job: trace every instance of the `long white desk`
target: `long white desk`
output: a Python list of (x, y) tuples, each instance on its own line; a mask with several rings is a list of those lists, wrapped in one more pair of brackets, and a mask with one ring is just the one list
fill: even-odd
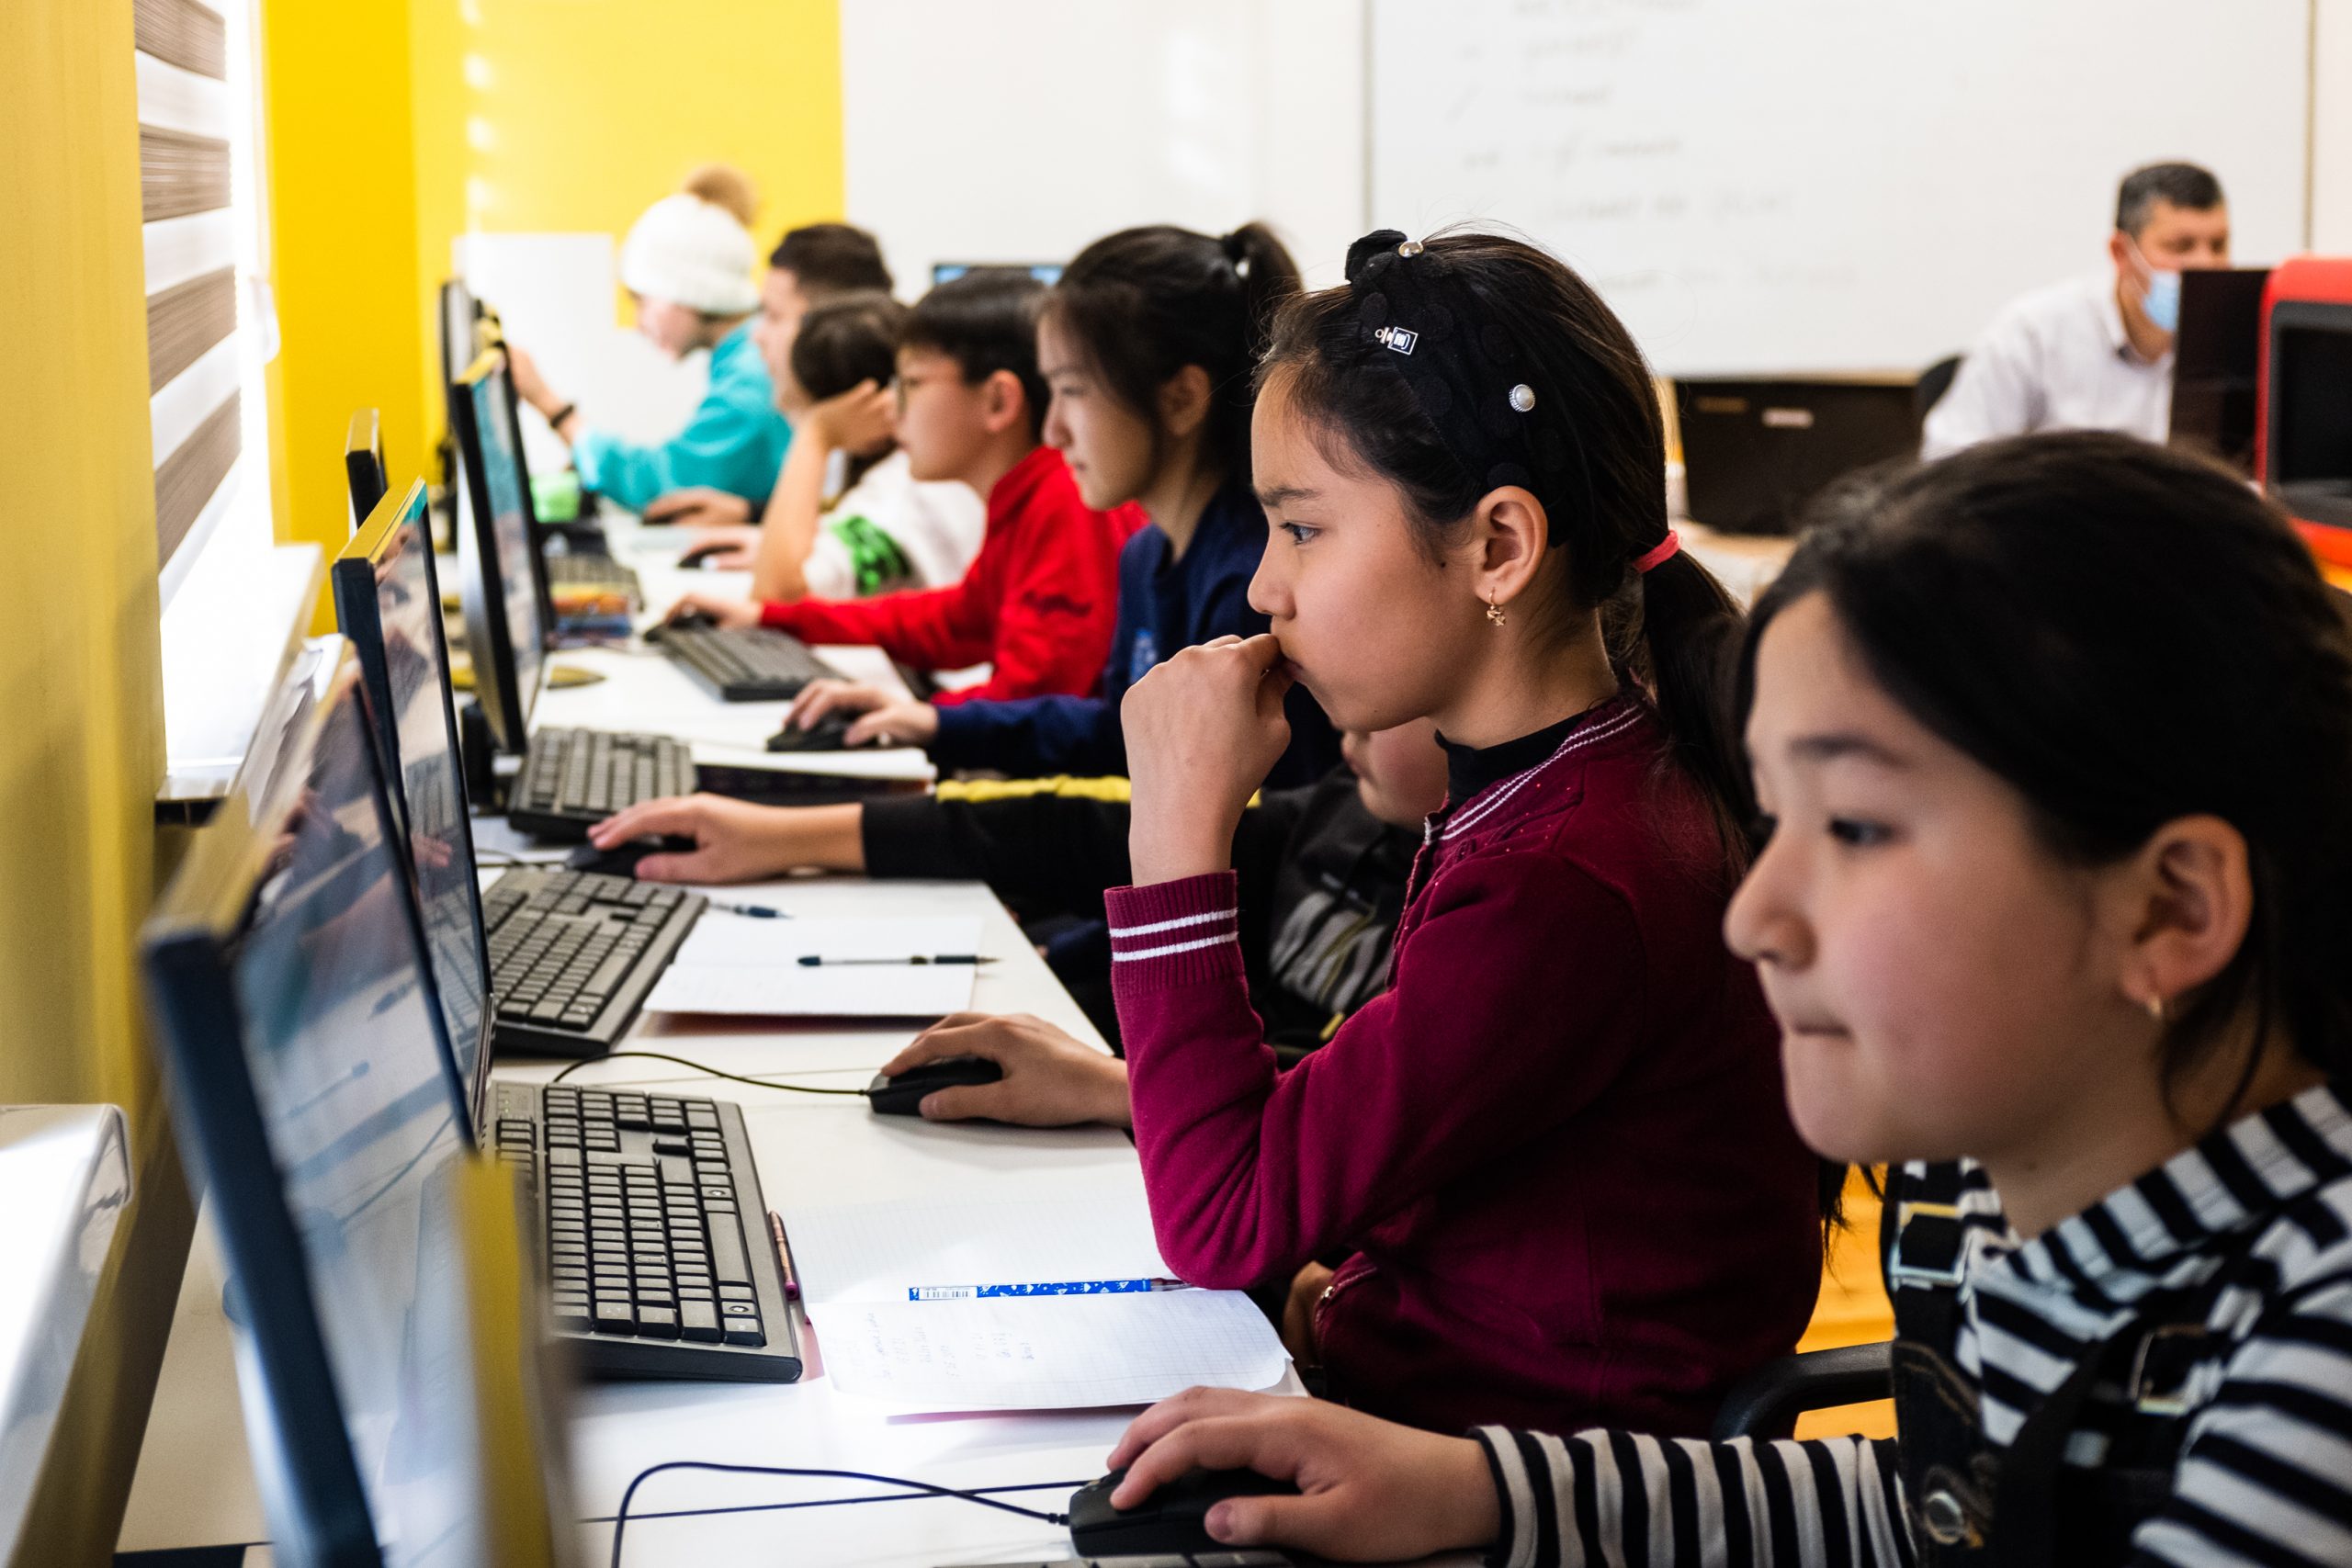
[[(799, 1314), (808, 1370), (798, 1384), (600, 1383), (575, 1390), (570, 1412), (574, 1511), (582, 1520), (583, 1561), (605, 1562), (612, 1516), (629, 1480), (651, 1465), (680, 1460), (865, 1471), (964, 1488), (1031, 1487), (1004, 1500), (1046, 1511), (1065, 1511), (1069, 1488), (1094, 1478), (1132, 1410), (915, 1416), (837, 1393), (824, 1373), (822, 1339)], [(918, 1564), (1061, 1560), (1070, 1556), (1066, 1529), (957, 1500), (907, 1496), (825, 1508), (789, 1506), (843, 1497), (889, 1498), (894, 1489), (859, 1482), (675, 1472), (649, 1483), (633, 1505), (625, 1562), (636, 1565), (764, 1562)], [(1124, 1134), (943, 1125), (873, 1115), (860, 1100), (809, 1096), (709, 1078), (663, 1062), (623, 1058), (580, 1069), (569, 1082), (653, 1084), (741, 1104), (765, 1196), (841, 1183), (879, 1202), (1012, 1179), (1035, 1189), (1085, 1193), (1136, 1159)], [(119, 1545), (126, 1551), (260, 1541), (266, 1533), (243, 1444), (229, 1336), (211, 1265), (199, 1258), (184, 1292)], [(976, 1009), (1035, 1013), (1100, 1048), (1102, 1040), (991, 894), (979, 884), (794, 878), (726, 891), (805, 919), (912, 914), (979, 916), (982, 925)], [(857, 1088), (916, 1031), (905, 1022), (746, 1030), (733, 1023), (648, 1016), (627, 1042), (741, 1074)], [(606, 683), (544, 694), (539, 721), (664, 731), (691, 738), (772, 731), (779, 705), (722, 705), (663, 660), (616, 650), (566, 650), (558, 659), (611, 671)], [(668, 604), (655, 547), (632, 550), (654, 612)], [(543, 1082), (567, 1064), (519, 1059), (496, 1065), (500, 1078)], [(703, 583), (722, 574), (669, 570), (668, 577)]]

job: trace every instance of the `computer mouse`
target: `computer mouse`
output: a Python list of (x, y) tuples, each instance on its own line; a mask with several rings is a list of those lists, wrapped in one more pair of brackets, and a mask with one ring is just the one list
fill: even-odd
[(681, 569), (708, 568), (715, 558), (731, 549), (732, 546), (723, 543), (710, 543), (694, 547), (682, 554), (676, 564)]
[(827, 715), (807, 729), (788, 724), (768, 739), (764, 748), (771, 752), (835, 751), (848, 749), (846, 738), (855, 716), (836, 713)]
[(1001, 1065), (993, 1060), (974, 1056), (957, 1056), (920, 1065), (894, 1077), (876, 1075), (866, 1090), (871, 1110), (876, 1114), (919, 1116), (921, 1101), (931, 1092), (945, 1088), (978, 1085), (1000, 1081), (1004, 1075)]
[(667, 836), (628, 840), (608, 850), (599, 850), (592, 843), (582, 843), (566, 857), (565, 865), (574, 871), (633, 878), (638, 863), (650, 854), (690, 852), (696, 847), (695, 840)]
[(1074, 1493), (1069, 1509), (1073, 1549), (1083, 1559), (1231, 1551), (1208, 1535), (1204, 1517), (1214, 1505), (1231, 1496), (1297, 1495), (1296, 1486), (1246, 1470), (1195, 1470), (1157, 1490), (1135, 1509), (1114, 1508), (1110, 1496), (1127, 1472), (1116, 1470)]
[(698, 629), (710, 627), (716, 625), (715, 619), (707, 613), (700, 610), (687, 610), (649, 628), (642, 634), (647, 642), (659, 642), (666, 631), (673, 627), (683, 629)]

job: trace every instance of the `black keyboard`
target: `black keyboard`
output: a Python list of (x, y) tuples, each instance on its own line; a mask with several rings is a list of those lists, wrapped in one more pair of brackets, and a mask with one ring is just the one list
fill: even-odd
[(666, 737), (547, 727), (533, 733), (521, 772), (509, 786), (507, 814), (515, 829), (541, 838), (572, 840), (583, 840), (590, 826), (639, 801), (694, 793), (699, 784), (687, 745)]
[(736, 628), (669, 626), (661, 628), (658, 647), (726, 702), (789, 700), (812, 680), (841, 677), (840, 672), (815, 657), (797, 637), (767, 628)]
[(565, 870), (522, 869), (506, 872), (482, 894), (493, 992), (497, 999), (493, 1049), (572, 1056), (600, 1056), (614, 1048), (641, 1009), (645, 997), (707, 904), (703, 896), (628, 878)]
[(606, 1376), (793, 1382), (803, 1371), (783, 1273), (740, 1109), (729, 1103), (630, 1090), (499, 1083), (491, 1134), (497, 1155), (526, 1174), (541, 1227), (553, 1329), (574, 1348), (587, 1371)]

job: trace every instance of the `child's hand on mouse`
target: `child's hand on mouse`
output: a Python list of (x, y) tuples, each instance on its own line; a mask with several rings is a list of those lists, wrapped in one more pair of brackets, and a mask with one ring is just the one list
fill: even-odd
[(673, 491), (657, 497), (647, 504), (641, 517), (648, 524), (695, 526), (750, 525), (753, 514), (751, 502), (743, 497), (706, 486), (694, 486)]
[(1159, 1487), (1196, 1469), (1246, 1469), (1297, 1485), (1300, 1496), (1230, 1497), (1211, 1506), (1204, 1524), (1213, 1539), (1231, 1546), (1289, 1546), (1338, 1561), (1399, 1562), (1493, 1543), (1501, 1528), (1500, 1506), (1481, 1446), (1473, 1439), (1432, 1434), (1317, 1400), (1195, 1387), (1151, 1407), (1133, 1423), (1108, 1458), (1108, 1469), (1128, 1471), (1110, 1500), (1116, 1508), (1135, 1508)]
[(1228, 869), (1233, 832), (1249, 800), (1289, 743), (1290, 729), (1282, 704), (1294, 682), (1272, 635), (1228, 637), (1181, 650), (1145, 674), (1125, 695), (1120, 708), (1132, 782), (1131, 851), (1135, 883), (1141, 886)]
[(1030, 1015), (998, 1016), (967, 1012), (950, 1015), (921, 1034), (880, 1069), (892, 1077), (923, 1064), (953, 1057), (978, 1056), (998, 1063), (1004, 1076), (995, 1083), (943, 1088), (925, 1096), (919, 1108), (923, 1118), (939, 1122), (981, 1118), (1036, 1127), (1095, 1122), (1125, 1128), (1131, 1125), (1125, 1064), (1086, 1045), (1050, 1023)]
[(662, 618), (665, 623), (674, 622), (690, 614), (707, 616), (714, 626), (733, 629), (746, 629), (759, 625), (760, 606), (755, 601), (702, 592), (691, 592), (683, 596), (665, 612)]
[(681, 551), (680, 565), (687, 565), (691, 557), (692, 565), (709, 570), (749, 570), (754, 565), (762, 530), (755, 525), (695, 525), (688, 532), (685, 550)]
[(783, 809), (704, 794), (639, 802), (589, 828), (588, 840), (599, 851), (610, 851), (637, 839), (650, 837), (690, 839), (695, 847), (692, 851), (650, 854), (638, 863), (635, 874), (639, 880), (699, 884), (719, 884), (754, 881), (783, 874), (797, 866), (791, 816)]
[(833, 715), (858, 716), (842, 736), (845, 748), (875, 744), (925, 745), (937, 735), (937, 712), (930, 704), (904, 699), (895, 691), (871, 683), (826, 679), (808, 682), (786, 714), (785, 728), (807, 730)]

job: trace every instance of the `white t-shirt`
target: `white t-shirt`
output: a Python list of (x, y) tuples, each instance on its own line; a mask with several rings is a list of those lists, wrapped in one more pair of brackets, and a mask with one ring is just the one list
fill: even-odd
[(2174, 364), (2171, 352), (2153, 362), (2141, 359), (2128, 342), (2111, 272), (2073, 279), (2027, 295), (2001, 310), (1965, 357), (1951, 388), (1928, 416), (1923, 433), (1922, 456), (1932, 459), (1982, 441), (2046, 430), (2106, 429), (2161, 444), (2168, 434)]
[(835, 599), (863, 597), (891, 590), (944, 586), (960, 580), (977, 554), (985, 530), (986, 510), (982, 497), (961, 481), (916, 481), (904, 451), (895, 451), (871, 467), (820, 520), (803, 573), (810, 597)]

